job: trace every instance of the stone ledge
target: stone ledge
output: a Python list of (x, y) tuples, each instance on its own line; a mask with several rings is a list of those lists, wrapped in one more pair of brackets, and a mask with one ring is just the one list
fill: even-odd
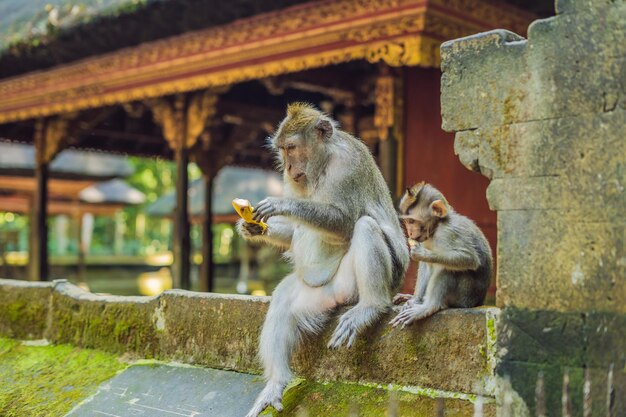
[(53, 288), (53, 283), (42, 283), (0, 279), (0, 334), (9, 337), (19, 339), (39, 339), (44, 336), (44, 332), (48, 324), (47, 319), (49, 311), (49, 306)]
[[(148, 360), (140, 360), (129, 364), (113, 355), (96, 350), (76, 347), (64, 344), (49, 346), (44, 343), (30, 343), (0, 338), (0, 380), (11, 382), (0, 386), (0, 416), (91, 417), (105, 415), (148, 415), (153, 416), (180, 415), (183, 410), (188, 412), (185, 416), (195, 415), (229, 417), (240, 417), (247, 412), (264, 385), (263, 379), (256, 375)], [(387, 416), (389, 404), (393, 399), (401, 416), (408, 417), (421, 417), (435, 414), (439, 400), (444, 400), (446, 417), (472, 416), (474, 396), (428, 390), (371, 384), (320, 382), (298, 379), (291, 383), (284, 396), (284, 411), (280, 413), (270, 410), (264, 416), (302, 417), (304, 409), (311, 416), (344, 416), (350, 414), (350, 408), (357, 406), (361, 417)], [(485, 398), (484, 416), (496, 417), (495, 401)]]
[[(262, 372), (256, 356), (258, 338), (270, 298), (190, 292), (179, 290), (167, 291), (156, 297), (131, 297), (94, 295), (64, 281), (52, 283), (31, 283), (0, 279), (0, 299), (4, 311), (0, 309), (0, 335), (34, 339), (44, 337), (55, 343), (70, 343), (77, 346), (95, 348), (114, 353), (125, 353), (146, 358), (155, 358), (252, 373)], [(499, 310), (494, 308), (480, 308), (468, 310), (448, 310), (405, 330), (393, 329), (386, 324), (391, 314), (370, 330), (349, 350), (330, 351), (324, 347), (337, 320), (320, 336), (311, 339), (296, 353), (294, 367), (297, 374), (315, 380), (407, 385), (448, 391), (492, 395), (491, 385), (495, 364), (495, 323)]]

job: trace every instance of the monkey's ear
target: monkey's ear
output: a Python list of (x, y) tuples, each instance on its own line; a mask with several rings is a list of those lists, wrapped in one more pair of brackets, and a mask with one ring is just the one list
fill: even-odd
[(412, 187), (408, 188), (407, 189), (408, 194), (413, 197), (416, 197), (425, 185), (425, 182), (423, 181), (420, 182), (415, 184)]
[(318, 130), (321, 140), (328, 140), (333, 134), (334, 129), (331, 121), (321, 116), (315, 125), (316, 132)]
[(434, 216), (441, 218), (443, 218), (447, 216), (448, 210), (445, 204), (442, 200), (435, 200), (431, 205), (431, 210)]

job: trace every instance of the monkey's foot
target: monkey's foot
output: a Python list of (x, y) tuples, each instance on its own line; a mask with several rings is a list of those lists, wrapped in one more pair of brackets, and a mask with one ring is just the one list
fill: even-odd
[(412, 294), (406, 294), (398, 293), (397, 295), (393, 297), (392, 303), (395, 305), (398, 305), (405, 302), (409, 301), (410, 299), (414, 297)]
[(350, 348), (353, 344), (358, 334), (356, 328), (347, 320), (340, 320), (339, 324), (335, 330), (327, 346), (328, 348), (333, 349), (337, 349), (341, 347), (345, 344), (347, 348)]
[(272, 406), (279, 412), (283, 410), (283, 406), (281, 402), (282, 398), (282, 392), (284, 388), (284, 384), (273, 384), (269, 383), (266, 386), (257, 398), (253, 407), (245, 417), (258, 417), (268, 406)]
[(349, 310), (340, 317), (339, 323), (332, 336), (327, 346), (329, 349), (337, 349), (345, 345), (348, 348), (352, 347), (361, 329), (376, 320), (384, 311), (386, 307), (383, 308), (374, 306), (361, 306), (357, 305)]
[(401, 326), (402, 329), (409, 325), (415, 321), (416, 321), (419, 316), (419, 309), (415, 307), (410, 307), (404, 309), (393, 319), (388, 323), (394, 327)]
[(393, 319), (389, 323), (394, 327), (401, 326), (402, 329), (416, 321), (430, 316), (441, 310), (446, 307), (428, 305), (417, 304), (410, 307), (405, 308)]

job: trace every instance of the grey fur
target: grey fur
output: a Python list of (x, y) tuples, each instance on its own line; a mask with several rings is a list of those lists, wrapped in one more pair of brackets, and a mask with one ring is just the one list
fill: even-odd
[[(246, 239), (269, 243), (285, 250), (293, 265), (293, 273), (284, 278), (274, 291), (260, 339), (260, 354), (264, 367), (267, 384), (247, 417), (257, 417), (269, 404), (281, 409), (282, 391), (292, 377), (289, 364), (293, 350), (304, 334), (317, 334), (326, 324), (331, 312), (341, 305), (355, 305), (340, 317), (339, 323), (328, 344), (329, 348), (350, 347), (361, 332), (389, 309), (391, 298), (408, 266), (409, 256), (403, 232), (385, 182), (368, 149), (362, 142), (337, 128), (336, 122), (309, 106), (301, 106), (303, 113), (288, 110), (288, 114), (271, 141), (284, 174), (286, 198), (266, 198), (255, 207), (255, 219), (267, 221), (268, 231), (261, 235), (259, 227), (239, 222), (238, 229)], [(298, 182), (287, 173), (290, 162), (284, 159), (285, 147), (294, 143), (302, 147), (298, 151), (306, 155), (305, 182)], [(299, 116), (307, 119), (307, 123), (296, 123)], [(300, 160), (290, 161), (301, 170)], [(288, 128), (297, 124), (298, 129)]]
[[(468, 218), (458, 213), (446, 202), (441, 193), (429, 184), (420, 184), (417, 189), (413, 187), (407, 191), (400, 204), (401, 218), (417, 220), (427, 229), (423, 235), (419, 234), (420, 238), (429, 237), (411, 248), (411, 259), (419, 262), (418, 279), (414, 296), (409, 299), (401, 311), (390, 323), (395, 326), (405, 327), (415, 321), (429, 316), (445, 308), (470, 308), (482, 305), (491, 280), (493, 265), (491, 249), (482, 231)], [(442, 218), (432, 215), (432, 206), (435, 201), (442, 201), (447, 209), (446, 215)], [(400, 301), (406, 300), (405, 295), (398, 295), (395, 300)]]

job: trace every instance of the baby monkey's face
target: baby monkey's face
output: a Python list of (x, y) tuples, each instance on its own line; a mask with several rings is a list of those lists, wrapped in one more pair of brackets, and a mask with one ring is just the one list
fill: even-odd
[(403, 219), (409, 238), (415, 240), (420, 243), (425, 241), (431, 237), (431, 230), (432, 225), (426, 220), (417, 216), (413, 216), (409, 215), (407, 216), (403, 216)]
[(449, 208), (442, 194), (431, 185), (421, 182), (407, 189), (402, 198), (399, 205), (399, 214), (406, 227), (409, 238), (421, 243), (433, 237), (436, 228), (439, 222), (447, 216)]

